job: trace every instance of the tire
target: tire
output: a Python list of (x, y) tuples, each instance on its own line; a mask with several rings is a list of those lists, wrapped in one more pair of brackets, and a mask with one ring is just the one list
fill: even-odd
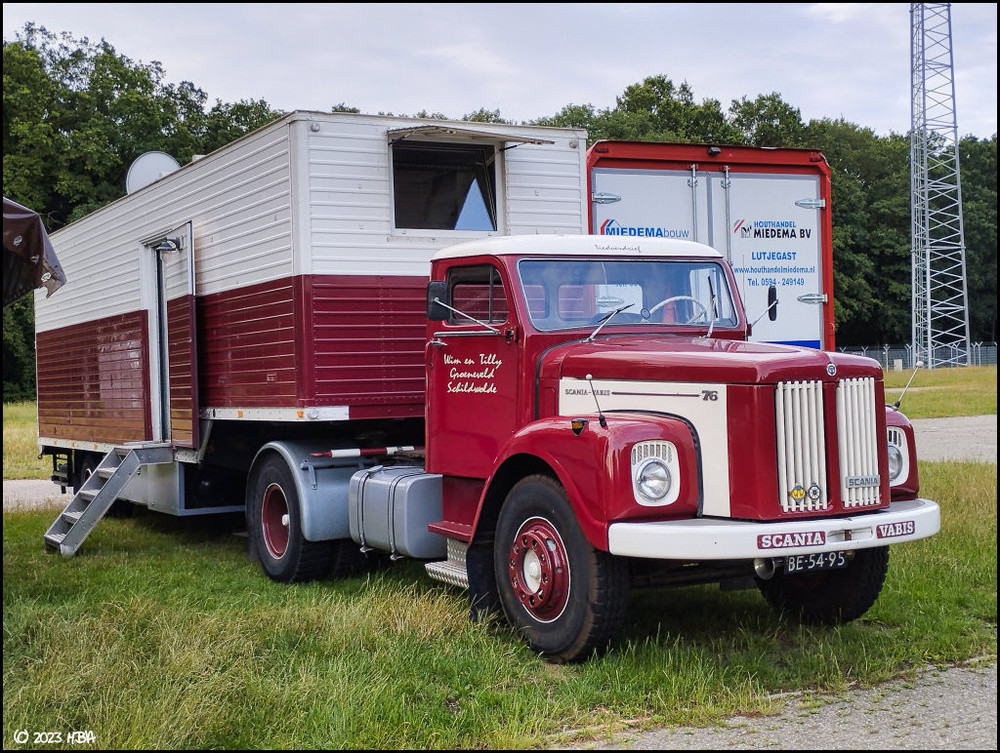
[(575, 662), (603, 652), (622, 627), (628, 602), (628, 569), (625, 562), (593, 547), (583, 534), (563, 488), (550, 476), (534, 475), (519, 481), (508, 495), (499, 515), (494, 548), (494, 567), (501, 606), (508, 621), (535, 651), (557, 664)]
[(882, 588), (888, 568), (889, 553), (888, 546), (856, 550), (848, 568), (807, 574), (787, 575), (781, 570), (768, 580), (757, 578), (758, 588), (769, 604), (777, 611), (789, 615), (805, 624), (831, 625), (849, 622), (862, 616), (876, 601)]
[(87, 453), (83, 453), (80, 458), (79, 466), (76, 470), (73, 479), (73, 493), (77, 493), (80, 489), (95, 471), (99, 461), (94, 455)]
[(284, 583), (304, 582), (324, 577), (331, 572), (337, 552), (336, 542), (314, 542), (306, 540), (302, 532), (299, 499), (291, 470), (279, 455), (271, 455), (252, 471), (248, 485), (246, 510), (248, 537), (265, 574), (273, 580)]

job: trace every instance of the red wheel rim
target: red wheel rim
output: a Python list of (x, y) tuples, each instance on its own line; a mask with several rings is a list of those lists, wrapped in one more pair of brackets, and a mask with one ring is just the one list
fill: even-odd
[(287, 500), (280, 486), (272, 483), (263, 494), (261, 521), (264, 543), (270, 555), (276, 559), (280, 559), (284, 554), (287, 548), (289, 539), (288, 512)]
[(510, 545), (508, 560), (508, 575), (514, 595), (533, 618), (542, 622), (549, 622), (559, 617), (567, 604), (570, 587), (570, 574), (565, 546), (557, 530), (549, 521), (542, 518), (531, 518), (523, 523)]

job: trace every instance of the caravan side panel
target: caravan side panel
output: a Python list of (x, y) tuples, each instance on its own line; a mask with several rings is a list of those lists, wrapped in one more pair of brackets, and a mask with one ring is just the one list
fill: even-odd
[(279, 279), (203, 296), (198, 299), (199, 356), (201, 400), (204, 406), (235, 408), (298, 405), (296, 342), (296, 296), (291, 277)]
[[(40, 436), (60, 441), (81, 440), (104, 444), (161, 439), (167, 420), (156, 417), (169, 412), (185, 435), (173, 438), (181, 445), (193, 444), (190, 418), (204, 401), (194, 386), (197, 360), (235, 360), (217, 351), (238, 344), (248, 322), (234, 315), (216, 325), (210, 334), (217, 349), (195, 357), (187, 342), (196, 333), (176, 327), (193, 304), (203, 319), (201, 298), (220, 288), (266, 286), (280, 280), (281, 301), (272, 300), (273, 307), (291, 308), (292, 234), (288, 125), (286, 119), (248, 136), (141, 189), (51, 235), (69, 282), (52, 298), (35, 295), (38, 354)], [(156, 243), (189, 222), (192, 227), (196, 304), (188, 296), (161, 302)], [(252, 387), (260, 394), (274, 393), (284, 388), (261, 374)], [(227, 387), (218, 380), (206, 386), (225, 396)], [(167, 358), (172, 360), (172, 382), (162, 372)], [(291, 338), (279, 347), (295, 348)]]
[(315, 405), (350, 405), (352, 418), (399, 417), (422, 416), (424, 410), (426, 277), (373, 275), (325, 276), (311, 278), (308, 293), (312, 302), (311, 330), (314, 334), (314, 349), (311, 369)]
[(134, 311), (88, 322), (38, 333), (36, 343), (39, 436), (60, 440), (90, 443), (114, 443), (145, 440), (152, 434), (149, 393), (148, 328), (146, 311)]
[(295, 206), (301, 214), (301, 255), (296, 257), (303, 274), (328, 275), (392, 275), (427, 278), (432, 254), (450, 244), (496, 235), (531, 234), (581, 234), (587, 230), (585, 131), (477, 123), (446, 123), (456, 129), (455, 141), (462, 141), (461, 128), (471, 126), (481, 132), (496, 133), (497, 143), (502, 145), (504, 134), (510, 133), (554, 142), (542, 144), (520, 144), (499, 151), (501, 179), (498, 184), (498, 227), (497, 231), (427, 230), (400, 229), (393, 226), (391, 130), (415, 123), (412, 119), (384, 117), (316, 114), (312, 119), (296, 122), (293, 127), (294, 164), (306, 167), (304, 173), (296, 176), (296, 192), (305, 199)]
[[(125, 439), (113, 424), (106, 426), (91, 417), (115, 410), (124, 384), (141, 418), (130, 419), (129, 439), (160, 439), (159, 427), (175, 423), (188, 429), (177, 445), (197, 445), (197, 416), (229, 420), (308, 421), (421, 416), (423, 412), (425, 289), (432, 254), (444, 246), (490, 235), (554, 233), (579, 234), (587, 230), (585, 132), (577, 130), (436, 121), (343, 113), (296, 112), (172, 173), (51, 236), (70, 282), (50, 300), (36, 295), (41, 414), (52, 418), (41, 435), (84, 437), (113, 444)], [(428, 138), (496, 144), (496, 231), (418, 230), (394, 227), (392, 143), (402, 128)], [(156, 279), (160, 257), (153, 250), (173, 229), (189, 225), (193, 251), (196, 328), (181, 326), (191, 299), (161, 305)], [(81, 404), (116, 406), (66, 414), (63, 408), (76, 389), (73, 384), (56, 385), (57, 362), (69, 336), (82, 345), (74, 367), (89, 389)], [(84, 357), (116, 347), (110, 333), (133, 344), (130, 360), (143, 359), (145, 372), (128, 380), (104, 380), (95, 359)]]

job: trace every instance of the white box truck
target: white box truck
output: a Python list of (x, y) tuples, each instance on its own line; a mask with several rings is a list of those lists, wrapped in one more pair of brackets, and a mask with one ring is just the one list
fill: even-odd
[(664, 237), (702, 242), (717, 249), (732, 266), (752, 327), (751, 340), (834, 350), (832, 237), (830, 168), (821, 152), (815, 150), (722, 145), (659, 143), (627, 141), (598, 141), (589, 148), (587, 158), (591, 205), (591, 233), (626, 238)]

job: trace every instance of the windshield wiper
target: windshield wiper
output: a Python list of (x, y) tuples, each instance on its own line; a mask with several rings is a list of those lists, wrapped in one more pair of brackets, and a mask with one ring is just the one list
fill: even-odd
[(500, 330), (481, 320), (475, 318), (443, 302), (439, 298), (435, 297), (433, 302), (454, 313), (487, 329), (493, 333), (498, 335), (502, 334)]
[(604, 316), (597, 327), (584, 342), (592, 342), (603, 327), (616, 315), (635, 305), (633, 302), (619, 307), (613, 310)]

